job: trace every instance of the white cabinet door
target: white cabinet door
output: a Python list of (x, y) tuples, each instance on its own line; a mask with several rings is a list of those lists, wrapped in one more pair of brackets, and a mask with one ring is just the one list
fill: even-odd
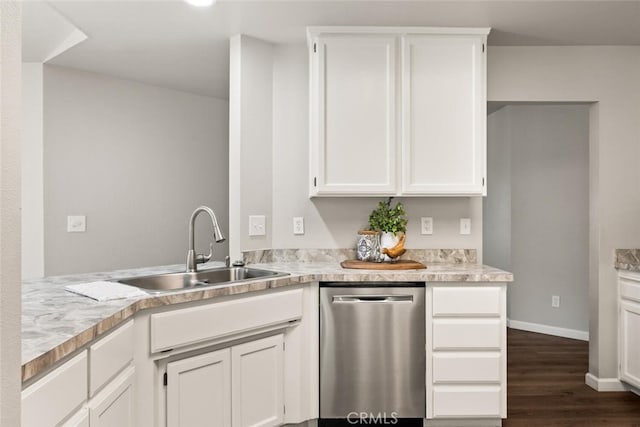
[(93, 399), (89, 402), (89, 415), (91, 427), (135, 427), (135, 404), (134, 379), (135, 369), (130, 367), (108, 385)]
[(234, 427), (245, 427), (252, 426), (256, 427), (277, 426), (282, 424), (284, 415), (283, 350), (283, 335), (281, 334), (235, 346), (231, 348), (232, 362), (232, 388), (233, 402), (232, 419)]
[(620, 306), (620, 379), (636, 387), (640, 387), (640, 347), (640, 304), (622, 299)]
[(391, 34), (327, 34), (317, 38), (311, 49), (311, 158), (311, 195), (380, 195), (396, 193), (396, 154), (397, 150), (396, 107), (397, 103), (396, 88), (397, 55), (396, 51), (397, 37)]
[(56, 369), (22, 391), (21, 419), (23, 427), (36, 427), (58, 425), (77, 411), (87, 401), (87, 373), (88, 359), (86, 350), (70, 359)]
[(431, 34), (403, 36), (402, 44), (402, 194), (456, 195), (485, 195), (486, 106), (484, 37), (475, 35), (442, 35)]
[(167, 426), (172, 427), (195, 427), (204, 425), (226, 427), (231, 426), (231, 349), (225, 349), (173, 362), (167, 364)]

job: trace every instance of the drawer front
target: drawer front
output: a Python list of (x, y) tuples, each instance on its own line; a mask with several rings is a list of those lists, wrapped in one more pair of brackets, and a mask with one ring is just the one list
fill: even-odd
[(434, 387), (433, 400), (433, 414), (434, 418), (460, 418), (469, 417), (478, 418), (482, 417), (491, 418), (497, 418), (502, 417), (501, 410), (501, 388), (498, 386), (441, 386), (439, 387)]
[(501, 319), (433, 319), (433, 350), (462, 349), (486, 349), (497, 350), (501, 349), (502, 335)]
[(288, 291), (245, 297), (240, 297), (236, 300), (227, 301), (201, 306), (151, 315), (151, 351), (155, 352), (192, 344), (247, 331), (302, 318), (302, 288)]
[(620, 297), (631, 300), (640, 302), (640, 282), (623, 277), (619, 278), (620, 288)]
[(433, 354), (433, 384), (444, 383), (486, 383), (490, 382), (499, 383), (501, 380), (501, 357), (500, 353), (437, 353)]
[(87, 399), (87, 351), (83, 352), (73, 358), (23, 391), (22, 396), (22, 427), (30, 427), (53, 426), (59, 424), (78, 409)]
[(109, 381), (125, 368), (132, 362), (134, 354), (134, 336), (133, 319), (89, 348), (90, 357), (89, 388), (91, 397)]
[(502, 311), (502, 295), (500, 287), (435, 287), (433, 290), (433, 316), (499, 316)]

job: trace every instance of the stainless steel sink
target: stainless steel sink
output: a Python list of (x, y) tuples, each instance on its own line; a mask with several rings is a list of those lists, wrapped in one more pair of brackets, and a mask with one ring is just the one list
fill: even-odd
[(154, 293), (201, 287), (218, 286), (235, 282), (239, 282), (262, 278), (274, 278), (288, 275), (288, 273), (284, 273), (245, 267), (226, 267), (221, 268), (192, 272), (170, 273), (131, 278), (119, 280), (120, 283), (138, 287)]

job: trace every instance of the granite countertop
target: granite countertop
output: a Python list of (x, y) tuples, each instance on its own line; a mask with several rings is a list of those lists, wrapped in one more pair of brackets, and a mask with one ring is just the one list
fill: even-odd
[[(130, 318), (140, 310), (251, 292), (316, 281), (417, 281), (440, 282), (509, 282), (513, 280), (513, 274), (488, 266), (467, 263), (447, 264), (430, 264), (426, 270), (389, 271), (371, 270), (345, 270), (336, 261), (314, 262), (296, 262), (277, 261), (253, 263), (252, 267), (274, 270), (290, 273), (290, 275), (276, 278), (252, 280), (248, 282), (192, 290), (176, 291), (104, 302), (99, 302), (64, 290), (64, 285), (102, 280), (117, 280), (130, 277), (183, 271), (184, 265), (178, 265), (46, 278), (23, 282), (22, 313), (22, 383), (45, 372), (58, 362)], [(222, 263), (209, 263), (199, 269), (221, 267)]]
[(615, 254), (615, 258), (614, 265), (616, 269), (629, 271), (640, 272), (640, 249), (616, 249)]

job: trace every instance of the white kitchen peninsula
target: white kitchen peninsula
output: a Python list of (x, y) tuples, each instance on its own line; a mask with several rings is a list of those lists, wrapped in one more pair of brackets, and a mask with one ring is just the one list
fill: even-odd
[[(210, 418), (214, 403), (219, 408), (221, 425), (248, 425), (262, 420), (267, 425), (304, 422), (318, 417), (318, 305), (318, 282), (323, 281), (424, 281), (429, 291), (427, 306), (428, 347), (427, 352), (427, 414), (430, 422), (456, 420), (495, 425), (505, 416), (506, 366), (504, 295), (512, 274), (491, 267), (466, 263), (428, 263), (428, 269), (399, 272), (342, 269), (336, 260), (301, 262), (267, 260), (263, 251), (259, 267), (288, 272), (289, 276), (194, 290), (171, 292), (146, 297), (100, 303), (62, 290), (65, 284), (128, 277), (181, 269), (182, 265), (155, 270), (123, 271), (104, 274), (60, 277), (24, 283), (23, 346), (23, 398), (32, 401), (23, 408), (29, 412), (34, 404), (52, 405), (45, 392), (39, 402), (37, 391), (72, 372), (76, 382), (62, 382), (74, 399), (60, 410), (39, 412), (51, 417), (51, 424), (80, 425), (94, 419), (105, 402), (119, 402), (110, 415), (129, 421), (129, 425), (181, 425), (180, 405), (172, 406), (177, 398), (169, 399), (168, 392), (201, 397), (196, 388), (209, 383), (180, 376), (195, 366), (204, 377), (220, 379), (214, 391), (226, 399), (249, 402), (243, 406), (203, 401), (200, 407)], [(462, 362), (481, 368), (490, 367), (487, 378), (475, 376), (451, 378), (452, 366)], [(275, 390), (267, 404), (251, 405), (255, 400), (245, 383), (262, 390)], [(465, 413), (451, 410), (451, 399), (466, 399), (474, 403)], [(101, 357), (86, 357), (87, 352), (112, 354), (114, 362), (96, 366)], [(271, 366), (264, 376), (255, 366)], [(259, 355), (254, 361), (241, 355), (254, 353)], [(97, 379), (87, 388), (87, 375)]]

